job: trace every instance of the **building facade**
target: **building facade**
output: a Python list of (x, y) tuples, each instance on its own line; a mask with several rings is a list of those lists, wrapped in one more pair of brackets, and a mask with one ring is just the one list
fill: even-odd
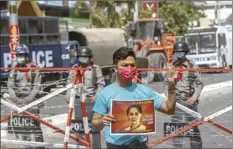
[(214, 1), (210, 1), (202, 0), (204, 1), (194, 2), (195, 5), (202, 6), (203, 10), (203, 12), (205, 15), (205, 17), (200, 19), (200, 26), (218, 25), (232, 25), (232, 1), (220, 1), (218, 0)]

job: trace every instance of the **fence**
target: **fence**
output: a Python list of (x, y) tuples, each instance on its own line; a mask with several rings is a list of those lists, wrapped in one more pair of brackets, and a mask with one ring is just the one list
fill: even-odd
[[(89, 148), (91, 147), (90, 136), (88, 122), (87, 116), (86, 109), (85, 99), (83, 97), (81, 101), (82, 115), (84, 124), (84, 128), (86, 139), (87, 140), (84, 140), (74, 136), (75, 135), (70, 135), (70, 126), (73, 112), (75, 96), (76, 95), (76, 91), (78, 88), (82, 90), (82, 86), (83, 87), (82, 83), (83, 77), (82, 78), (83, 73), (88, 69), (75, 68), (77, 69), (73, 69), (73, 71), (75, 71), (75, 76), (73, 80), (72, 84), (69, 84), (65, 87), (57, 90), (43, 97), (20, 108), (17, 106), (5, 100), (1, 100), (1, 103), (6, 106), (14, 110), (13, 115), (23, 115), (33, 119), (38, 122), (47, 126), (54, 130), (58, 133), (65, 135), (64, 138), (64, 148), (68, 148), (68, 144), (69, 138), (70, 138)], [(67, 126), (65, 131), (59, 128), (40, 118), (31, 113), (26, 111), (27, 110), (42, 103), (47, 100), (51, 99), (51, 97), (53, 97), (65, 91), (71, 88), (73, 88), (71, 90), (69, 106), (67, 121)], [(12, 115), (8, 115), (4, 115), (1, 119), (1, 123), (9, 119)], [(25, 142), (21, 141), (21, 143), (25, 144), (29, 144), (32, 145), (33, 143), (29, 142)], [(40, 68), (30, 68), (32, 70), (41, 70)], [(23, 69), (19, 68), (13, 68), (18, 70), (22, 70), (29, 69), (27, 68)], [(42, 145), (47, 145), (49, 144), (43, 143), (39, 144)], [(34, 142), (34, 145), (36, 144), (38, 145), (39, 143)], [(8, 139), (8, 143), (12, 141)], [(44, 70), (51, 70), (44, 68), (46, 69), (41, 69)], [(52, 69), (55, 70), (62, 70), (60, 69)], [(67, 70), (72, 70), (72, 69), (64, 69)], [(80, 96), (82, 97), (82, 91)], [(4, 142), (7, 142), (7, 140), (4, 140)]]
[[(80, 138), (70, 134), (70, 128), (72, 116), (74, 105), (75, 93), (78, 88), (82, 93), (83, 79), (83, 72), (88, 69), (75, 68), (77, 69), (71, 68), (30, 68), (32, 70), (42, 70), (47, 71), (51, 70), (56, 71), (70, 71), (72, 70), (76, 72), (72, 84), (69, 84), (64, 87), (53, 92), (22, 107), (19, 107), (5, 100), (1, 100), (2, 104), (14, 110), (13, 115), (23, 115), (27, 116), (42, 124), (47, 126), (52, 129), (56, 132), (64, 135), (64, 144), (41, 143), (35, 142), (30, 142), (10, 140), (2, 140), (3, 143), (28, 144), (36, 146), (49, 146), (59, 147), (63, 146), (65, 148), (71, 147), (74, 148), (78, 146), (69, 144), (69, 140), (70, 138), (75, 141), (88, 148), (91, 148), (91, 142), (89, 129), (87, 116), (87, 112), (85, 100), (81, 94), (81, 103), (82, 113), (84, 125), (84, 129), (86, 140)], [(69, 90), (67, 89), (71, 89), (70, 100), (68, 108), (68, 113), (67, 118), (66, 129), (64, 130), (38, 117), (27, 111), (31, 108), (40, 104), (63, 92)], [(175, 105), (180, 109), (186, 112), (198, 120), (194, 121), (187, 126), (181, 129), (178, 129), (177, 131), (159, 139), (150, 141), (148, 138), (149, 147), (151, 148), (156, 145), (158, 145), (162, 143), (191, 129), (202, 124), (206, 123), (206, 122), (232, 135), (232, 130), (221, 124), (212, 120), (212, 119), (224, 114), (232, 110), (232, 107), (229, 105), (207, 116), (202, 116), (201, 114), (187, 108), (178, 103)], [(188, 71), (209, 72), (229, 72), (233, 70), (231, 69), (198, 69), (185, 69), (182, 71)], [(151, 71), (167, 71), (167, 69), (138, 68), (138, 72)], [(9, 119), (12, 115), (11, 114), (5, 115), (1, 117), (1, 123)], [(1, 70), (10, 69), (24, 70), (28, 68), (1, 68)], [(134, 81), (139, 83), (141, 82), (140, 78), (135, 78)]]

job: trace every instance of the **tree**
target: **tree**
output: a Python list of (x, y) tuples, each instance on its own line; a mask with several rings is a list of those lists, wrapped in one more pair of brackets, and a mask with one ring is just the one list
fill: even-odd
[(152, 18), (153, 12), (152, 8), (146, 9), (148, 10), (143, 11), (142, 4), (140, 8), (139, 6), (139, 17), (140, 19), (145, 18)]
[(88, 8), (89, 10), (89, 5), (84, 1), (77, 1), (72, 9), (72, 17), (87, 18), (88, 18), (89, 14)]
[(172, 32), (176, 32), (177, 35), (183, 35), (187, 30), (189, 26), (189, 22), (194, 21), (198, 21), (201, 16), (200, 11), (199, 13), (200, 8), (194, 5), (192, 1), (190, 0), (171, 1), (167, 0), (162, 0), (161, 2), (160, 0), (159, 17), (163, 19), (167, 22), (167, 27), (168, 31)]
[[(133, 13), (134, 9), (135, 1), (129, 1), (125, 0), (119, 1), (89, 1), (89, 4), (84, 1), (79, 0), (76, 4), (73, 11), (76, 17), (80, 17), (81, 11), (85, 10), (90, 13), (90, 19), (93, 25), (97, 27), (120, 27), (127, 26), (129, 22), (133, 21)], [(182, 35), (187, 30), (189, 26), (189, 22), (199, 20), (200, 16), (201, 16), (200, 11), (199, 13), (200, 8), (194, 5), (191, 0), (179, 0), (175, 1), (165, 0), (160, 0), (159, 6), (159, 12), (158, 16), (166, 21), (167, 25), (168, 31), (177, 33), (177, 35)], [(139, 5), (139, 18), (152, 18), (152, 14), (153, 14), (152, 10), (142, 11), (142, 5)], [(121, 13), (115, 9), (123, 4), (126, 4), (128, 9), (126, 10), (121, 9)]]
[(80, 12), (84, 10), (88, 11), (90, 16), (91, 24), (97, 27), (121, 27), (122, 25), (122, 20), (120, 14), (116, 11), (115, 6), (116, 6), (115, 2), (111, 1), (89, 1), (89, 4), (84, 1), (78, 1), (75, 6), (74, 9), (73, 13), (75, 17), (80, 17)]

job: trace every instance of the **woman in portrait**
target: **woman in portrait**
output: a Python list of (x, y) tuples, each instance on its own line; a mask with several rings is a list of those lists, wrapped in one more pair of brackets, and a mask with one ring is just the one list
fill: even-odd
[(142, 114), (142, 109), (140, 105), (138, 104), (135, 104), (131, 105), (128, 107), (126, 112), (127, 112), (128, 121), (129, 123), (129, 127), (125, 128), (125, 130), (129, 131), (138, 132), (136, 131), (141, 132), (146, 130), (146, 126), (145, 126), (142, 124), (140, 122)]

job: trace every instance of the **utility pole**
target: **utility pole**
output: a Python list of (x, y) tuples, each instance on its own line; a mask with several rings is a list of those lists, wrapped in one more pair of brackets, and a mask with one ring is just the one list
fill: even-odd
[(94, 0), (90, 0), (89, 3), (89, 16), (90, 26), (92, 29), (92, 17), (93, 9), (95, 6), (95, 1)]
[(221, 7), (219, 1), (219, 0), (217, 2), (217, 3), (218, 8), (217, 6), (218, 10), (217, 13), (218, 11), (218, 23), (219, 27), (221, 24), (220, 15), (220, 11)]
[(10, 14), (9, 17), (9, 31), (10, 39), (9, 46), (10, 44), (11, 53), (12, 67), (14, 66), (16, 57), (15, 56), (15, 49), (16, 47), (19, 43), (19, 33), (18, 18), (17, 1), (15, 0), (10, 0), (12, 1), (8, 1), (8, 10)]
[(138, 10), (139, 12), (138, 7), (139, 0), (135, 0), (134, 10), (133, 21), (135, 24), (138, 19), (138, 15), (139, 14)]
[(219, 0), (217, 0), (215, 6), (215, 18), (216, 22), (215, 23), (220, 26), (221, 25), (220, 20), (220, 9)]

